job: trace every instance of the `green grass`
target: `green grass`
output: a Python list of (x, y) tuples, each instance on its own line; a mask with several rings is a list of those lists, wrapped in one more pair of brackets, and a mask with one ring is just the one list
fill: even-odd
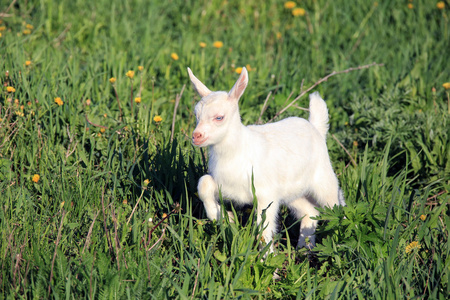
[[(407, 1), (310, 1), (297, 2), (308, 14), (295, 18), (282, 1), (95, 1), (41, 0), (1, 4), (0, 81), (3, 85), (0, 102), (0, 284), (1, 298), (79, 298), (280, 299), (394, 299), (446, 299), (450, 293), (449, 218), (450, 158), (449, 92), (442, 85), (450, 80), (448, 53), (450, 46), (449, 1), (441, 11), (435, 1), (413, 1), (411, 10)], [(314, 253), (295, 249), (299, 225), (286, 210), (281, 210), (275, 253), (262, 260), (268, 249), (259, 243), (261, 230), (254, 222), (254, 210), (236, 208), (238, 223), (208, 221), (196, 193), (197, 179), (207, 171), (206, 152), (193, 147), (189, 137), (196, 124), (192, 109), (198, 99), (188, 81), (187, 66), (211, 89), (229, 90), (237, 77), (234, 68), (250, 64), (250, 83), (239, 106), (244, 124), (256, 123), (267, 95), (272, 92), (262, 120), (269, 120), (284, 107), (291, 91), (296, 95), (327, 74), (374, 62), (385, 64), (332, 77), (316, 88), (327, 101), (331, 122), (328, 150), (347, 199), (347, 207), (321, 209), (318, 243)], [(171, 136), (174, 101), (186, 84), (176, 115), (173, 142)], [(282, 115), (307, 117), (307, 113), (293, 106)], [(307, 107), (307, 97), (300, 98), (298, 106)], [(281, 278), (278, 282), (271, 278), (277, 268)], [(224, 47), (215, 49), (213, 41), (223, 41)], [(125, 75), (130, 69), (136, 71), (132, 80)], [(60, 106), (53, 100), (58, 96), (64, 103)], [(154, 122), (154, 116), (161, 116), (162, 122)], [(170, 53), (177, 53), (179, 60), (172, 59)], [(37, 182), (32, 181), (34, 174), (41, 176)], [(140, 95), (141, 103), (132, 103)]]

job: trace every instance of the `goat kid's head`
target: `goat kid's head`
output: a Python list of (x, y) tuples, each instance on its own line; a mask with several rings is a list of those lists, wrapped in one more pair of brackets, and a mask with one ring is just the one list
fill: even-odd
[(239, 78), (232, 88), (229, 93), (220, 91), (214, 92), (210, 90), (199, 80), (193, 74), (189, 67), (188, 69), (189, 77), (196, 91), (202, 98), (195, 107), (195, 111), (197, 122), (197, 126), (193, 132), (192, 139), (193, 144), (200, 147), (215, 145), (226, 139), (227, 134), (233, 134), (232, 130), (229, 131), (230, 126), (234, 124), (240, 124), (240, 118), (238, 106), (238, 102), (248, 84), (248, 73), (245, 67), (244, 67)]

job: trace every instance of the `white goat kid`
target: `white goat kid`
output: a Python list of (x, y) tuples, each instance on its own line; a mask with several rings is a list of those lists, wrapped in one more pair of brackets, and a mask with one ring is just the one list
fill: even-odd
[[(221, 209), (218, 200), (220, 190), (223, 198), (242, 204), (253, 204), (252, 185), (252, 174), (257, 198), (257, 223), (261, 224), (263, 211), (266, 211), (263, 234), (264, 239), (268, 244), (272, 239), (277, 227), (276, 222), (280, 205), (286, 205), (294, 212), (297, 218), (301, 218), (300, 235), (297, 247), (315, 246), (314, 234), (317, 221), (310, 218), (318, 215), (317, 206), (345, 205), (345, 203), (328, 155), (326, 143), (326, 136), (328, 129), (328, 111), (324, 101), (317, 92), (310, 95), (310, 114), (309, 121), (301, 118), (291, 117), (272, 124), (244, 126), (241, 122), (238, 103), (248, 83), (248, 73), (244, 67), (240, 76), (230, 92), (212, 92), (193, 75), (192, 71), (188, 68), (190, 79), (196, 91), (202, 98), (195, 108), (197, 125), (193, 133), (192, 141), (195, 146), (204, 147), (209, 146), (209, 174), (201, 177), (198, 184), (198, 194), (203, 203), (209, 220), (218, 220), (221, 216)], [(309, 237), (310, 244), (306, 245)]]

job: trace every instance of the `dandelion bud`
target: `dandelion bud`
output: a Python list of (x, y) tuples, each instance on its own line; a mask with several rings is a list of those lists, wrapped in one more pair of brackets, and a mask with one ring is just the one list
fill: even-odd
[(126, 73), (127, 74), (125, 75), (131, 79), (135, 76), (134, 75), (135, 72), (131, 70), (130, 70)]

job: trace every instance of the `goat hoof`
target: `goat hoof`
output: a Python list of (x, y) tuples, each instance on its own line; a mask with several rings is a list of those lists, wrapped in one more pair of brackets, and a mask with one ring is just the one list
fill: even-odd
[(229, 211), (227, 211), (228, 216), (230, 223), (234, 223), (233, 224), (235, 223), (234, 216), (233, 212)]
[(278, 268), (274, 271), (272, 279), (276, 281), (277, 281), (281, 280), (281, 276), (278, 274), (279, 270)]

